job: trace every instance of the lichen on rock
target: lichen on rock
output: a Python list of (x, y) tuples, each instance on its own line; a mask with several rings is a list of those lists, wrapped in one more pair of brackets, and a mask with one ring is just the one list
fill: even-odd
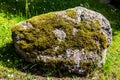
[(100, 67), (105, 61), (106, 50), (108, 46), (109, 46), (111, 42), (112, 36), (110, 25), (108, 20), (99, 13), (92, 11), (82, 7), (77, 7), (75, 8), (70, 9), (63, 11), (53, 12), (36, 16), (25, 21), (19, 23), (12, 28), (12, 36), (13, 40), (17, 53), (21, 54), (25, 60), (34, 63), (38, 63), (42, 62), (46, 64), (49, 63), (52, 65), (56, 65), (60, 63), (63, 66), (73, 72), (80, 74), (85, 74), (86, 72), (90, 72), (96, 68), (96, 67)]
[(66, 14), (67, 16), (72, 18), (75, 19), (77, 18), (77, 12), (74, 10), (68, 9), (67, 11), (66, 9)]

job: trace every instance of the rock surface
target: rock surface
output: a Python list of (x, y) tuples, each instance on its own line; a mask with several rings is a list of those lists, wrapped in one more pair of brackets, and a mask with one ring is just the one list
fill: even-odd
[(84, 74), (90, 72), (96, 68), (96, 67), (100, 67), (105, 63), (106, 53), (107, 49), (111, 42), (112, 38), (112, 33), (110, 25), (108, 20), (102, 15), (101, 14), (91, 10), (81, 7), (77, 7), (69, 9), (63, 11), (53, 12), (36, 16), (25, 21), (19, 23), (12, 28), (12, 36), (13, 40), (17, 53), (21, 54), (25, 60), (34, 63), (40, 63), (42, 62), (46, 64), (56, 65), (60, 64), (62, 65), (59, 67), (65, 66), (63, 67), (70, 70), (68, 71), (74, 72), (80, 74)]

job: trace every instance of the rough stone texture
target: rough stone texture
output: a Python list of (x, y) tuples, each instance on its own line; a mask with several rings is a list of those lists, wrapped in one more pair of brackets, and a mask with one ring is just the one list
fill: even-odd
[(38, 63), (42, 62), (46, 64), (49, 63), (52, 65), (56, 65), (61, 64), (61, 66), (59, 67), (65, 66), (63, 67), (70, 70), (68, 71), (74, 72), (80, 74), (84, 74), (90, 72), (96, 68), (96, 67), (100, 67), (105, 63), (106, 53), (107, 49), (111, 42), (112, 38), (112, 33), (111, 28), (109, 22), (104, 16), (99, 13), (87, 9), (82, 7), (76, 7), (74, 8), (69, 9), (62, 11), (54, 12), (40, 15), (29, 19), (27, 21), (21, 22), (16, 25), (12, 28), (12, 36), (13, 40), (16, 50), (16, 52), (22, 55), (25, 60), (34, 63)]

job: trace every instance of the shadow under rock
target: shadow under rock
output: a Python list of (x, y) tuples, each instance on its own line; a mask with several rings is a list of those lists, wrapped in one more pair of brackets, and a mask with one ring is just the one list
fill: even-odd
[(19, 55), (15, 52), (15, 49), (13, 43), (8, 43), (10, 44), (7, 44), (3, 47), (0, 48), (0, 61), (4, 62), (3, 63), (3, 67), (4, 66), (11, 68), (15, 68), (20, 71), (25, 73), (29, 73), (33, 75), (47, 77), (47, 76), (51, 77), (55, 77), (59, 78), (64, 77), (71, 77), (76, 76), (83, 77), (86, 75), (80, 75), (73, 73), (68, 73), (70, 72), (66, 69), (59, 68), (60, 66), (61, 65), (53, 66), (49, 65), (45, 65), (44, 63), (37, 64), (37, 63), (35, 64), (27, 62)]

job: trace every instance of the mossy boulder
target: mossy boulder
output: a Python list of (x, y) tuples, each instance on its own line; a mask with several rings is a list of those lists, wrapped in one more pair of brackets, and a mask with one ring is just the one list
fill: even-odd
[(63, 67), (67, 69), (72, 72), (74, 72), (80, 74), (84, 74), (93, 70), (98, 67), (101, 67), (105, 62), (106, 55), (106, 51), (111, 42), (112, 38), (112, 34), (111, 29), (109, 22), (104, 16), (99, 13), (87, 9), (82, 7), (76, 7), (74, 8), (69, 9), (62, 11), (52, 12), (45, 14), (39, 15), (17, 24), (12, 28), (12, 36), (13, 40), (16, 50), (17, 53), (21, 54), (26, 61), (34, 63), (39, 63), (50, 64), (51, 66), (55, 66), (59, 64), (62, 65), (59, 67)]

